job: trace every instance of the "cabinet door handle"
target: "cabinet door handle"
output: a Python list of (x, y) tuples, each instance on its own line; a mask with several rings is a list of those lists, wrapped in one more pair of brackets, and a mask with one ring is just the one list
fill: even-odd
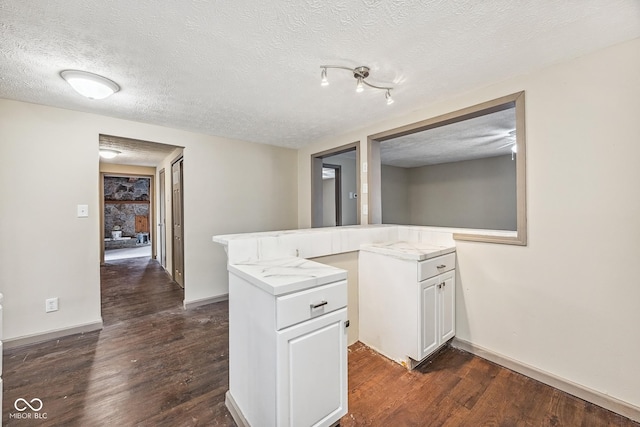
[(310, 308), (313, 309), (311, 310), (319, 308), (328, 304), (328, 302), (326, 301), (321, 301), (320, 303), (314, 304), (310, 304)]
[(440, 269), (444, 268), (447, 266), (444, 264), (440, 264), (442, 265), (438, 265), (437, 268)]

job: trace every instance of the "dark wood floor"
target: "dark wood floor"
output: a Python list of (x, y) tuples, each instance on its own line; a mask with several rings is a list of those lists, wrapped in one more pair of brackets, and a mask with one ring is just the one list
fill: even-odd
[[(101, 268), (103, 330), (5, 351), (4, 358), (4, 391), (3, 414), (5, 426), (130, 426), (134, 425), (163, 426), (236, 426), (224, 405), (224, 394), (228, 388), (228, 312), (226, 303), (213, 304), (188, 311), (182, 309), (183, 292), (155, 262), (143, 257), (112, 262)], [(42, 399), (47, 417), (47, 422), (10, 419), (14, 401), (21, 397)]]
[[(224, 395), (228, 386), (228, 312), (226, 303), (218, 303), (187, 311), (182, 310), (182, 291), (155, 262), (147, 259), (131, 259), (112, 262), (101, 269), (104, 330), (4, 351), (4, 395), (3, 410), (5, 426), (133, 426), (235, 426), (224, 404)], [(627, 419), (462, 351), (447, 348), (430, 362), (410, 372), (359, 343), (349, 350), (349, 413), (341, 421), (342, 426), (639, 426)], [(47, 420), (10, 419), (14, 401), (21, 397), (30, 399), (38, 396), (43, 402)]]
[(358, 342), (349, 348), (349, 414), (342, 419), (341, 427), (360, 426), (569, 426), (640, 426), (629, 419), (589, 403), (534, 380), (452, 347), (445, 348), (430, 361), (425, 362), (413, 371), (409, 371)]

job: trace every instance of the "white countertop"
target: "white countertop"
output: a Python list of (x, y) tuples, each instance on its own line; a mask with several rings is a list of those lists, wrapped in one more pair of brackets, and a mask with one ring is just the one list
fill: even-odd
[(228, 265), (229, 271), (246, 280), (261, 289), (273, 295), (282, 295), (287, 293), (299, 291), (346, 279), (347, 275), (346, 271), (341, 269), (305, 259), (294, 257), (284, 257), (286, 258), (252, 260)]
[(360, 250), (378, 253), (404, 259), (421, 261), (454, 252), (456, 250), (455, 246), (440, 245), (436, 245), (419, 242), (407, 241), (394, 241), (390, 242), (384, 242), (361, 245)]
[(436, 246), (455, 247), (453, 236), (454, 230), (430, 227), (384, 225), (369, 225), (276, 231), (225, 235), (218, 235), (213, 237), (213, 241), (223, 245), (228, 256), (229, 264), (262, 259), (275, 259), (293, 256), (307, 259), (349, 252), (358, 251), (364, 245), (397, 241), (422, 243), (427, 245)]
[(346, 271), (308, 260), (314, 258), (361, 250), (374, 251), (405, 259), (421, 260), (430, 258), (455, 251), (455, 242), (452, 236), (452, 231), (437, 228), (393, 225), (364, 225), (362, 226), (333, 227), (310, 229), (276, 231), (213, 236), (213, 240), (223, 245), (228, 257), (228, 268), (230, 272), (248, 281), (264, 291), (274, 295), (279, 295), (302, 290), (345, 279)]

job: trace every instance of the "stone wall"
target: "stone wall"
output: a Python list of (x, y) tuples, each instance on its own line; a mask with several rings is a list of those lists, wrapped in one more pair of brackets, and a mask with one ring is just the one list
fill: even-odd
[(142, 201), (149, 201), (150, 185), (150, 178), (122, 177), (105, 177), (104, 186), (104, 194), (105, 200), (114, 200), (123, 201), (127, 200)]
[[(149, 225), (151, 224), (150, 217), (149, 195), (150, 191), (150, 178), (123, 177), (104, 177), (105, 211), (104, 226), (105, 238), (110, 238), (112, 230), (116, 227), (120, 227), (123, 237), (135, 237), (135, 217), (138, 215), (143, 215), (147, 217)], [(122, 201), (134, 201), (137, 203), (122, 203)]]

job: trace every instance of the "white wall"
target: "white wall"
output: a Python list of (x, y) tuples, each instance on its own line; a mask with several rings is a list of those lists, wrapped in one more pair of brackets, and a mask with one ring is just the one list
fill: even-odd
[[(503, 230), (516, 230), (516, 172), (515, 161), (511, 161), (511, 155), (417, 167), (408, 169), (408, 194), (409, 224), (461, 228)], [(384, 219), (385, 204), (382, 209)]]
[(336, 226), (336, 178), (328, 178), (326, 179), (322, 179), (322, 189), (323, 193), (322, 200), (322, 210), (323, 226), (327, 227), (332, 226)]
[(398, 167), (387, 165), (381, 165), (381, 193), (382, 215), (382, 223), (387, 224), (410, 224), (409, 190), (409, 168)]
[[(227, 294), (226, 256), (222, 247), (212, 242), (212, 235), (248, 231), (296, 228), (296, 151), (198, 134), (95, 115), (0, 99), (0, 214), (0, 291), (4, 293), (4, 337), (9, 340), (100, 322), (99, 261), (100, 240), (98, 135), (105, 134), (184, 146), (185, 169), (184, 173), (185, 271), (185, 304)], [(44, 314), (44, 299), (54, 296), (60, 297), (60, 311)], [(76, 204), (89, 204), (89, 218), (76, 218)]]
[[(640, 376), (638, 372), (640, 309), (640, 189), (640, 143), (640, 38), (598, 52), (430, 105), (407, 116), (313, 144), (298, 153), (299, 226), (304, 227), (310, 223), (309, 155), (360, 139), (365, 152), (367, 135), (412, 123), (523, 90), (526, 94), (528, 244), (524, 247), (459, 241), (457, 245), (460, 279), (457, 303), (458, 337), (482, 347), (640, 408)], [(366, 161), (368, 153), (362, 152), (361, 161)]]

